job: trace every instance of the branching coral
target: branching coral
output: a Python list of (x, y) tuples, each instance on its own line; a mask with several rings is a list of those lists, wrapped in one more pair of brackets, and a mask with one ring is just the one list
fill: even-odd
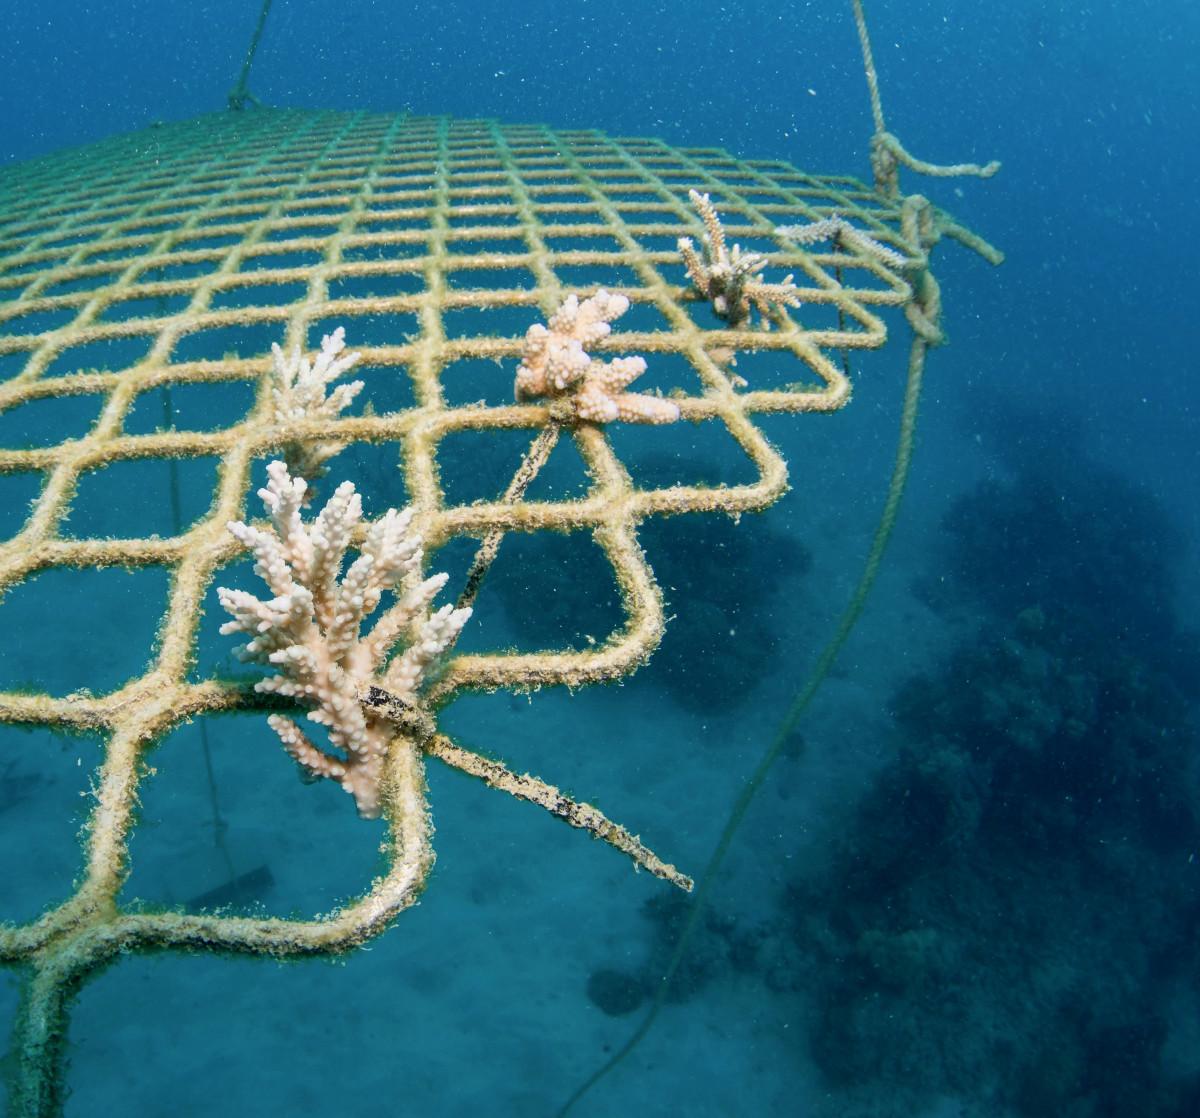
[[(362, 516), (361, 499), (350, 481), (341, 484), (312, 523), (304, 524), (300, 514), (307, 486), (302, 478), (292, 478), (284, 462), (274, 461), (268, 466), (269, 484), (259, 492), (272, 523), (270, 530), (232, 521), (228, 530), (256, 556), (255, 570), (275, 596), (266, 602), (245, 591), (219, 588), (220, 603), (234, 617), (220, 628), (221, 634), (246, 633), (252, 638), (238, 654), (243, 659), (273, 666), (280, 673), (256, 683), (256, 691), (286, 696), (314, 706), (307, 719), (326, 727), (335, 754), (316, 746), (291, 719), (275, 714), (268, 720), (288, 751), (309, 779), (332, 778), (354, 797), (361, 815), (374, 818), (380, 811), (380, 783), (388, 744), (395, 731), (387, 721), (360, 705), (357, 690), (374, 681), (402, 700), (415, 698), (432, 665), (454, 642), (472, 611), (445, 606), (428, 616), (428, 607), (448, 578), (437, 573), (396, 598), (365, 636), (360, 633), (362, 622), (378, 608), (383, 592), (418, 570), (422, 559), (421, 538), (411, 530), (411, 511), (390, 510), (369, 528), (357, 560), (338, 578), (351, 537)], [(396, 640), (415, 626), (416, 634), (409, 646), (382, 671)]]
[[(339, 326), (329, 335), (323, 336), (320, 352), (311, 359), (302, 355), (297, 345), (287, 356), (278, 344), (272, 344), (271, 399), (275, 422), (282, 426), (305, 421), (335, 419), (354, 399), (364, 386), (361, 380), (341, 384), (327, 394), (330, 384), (354, 366), (360, 358), (360, 353), (345, 353), (344, 328)], [(325, 462), (343, 449), (343, 444), (329, 441), (302, 439), (288, 442), (283, 450), (289, 474), (311, 481), (323, 474)]]
[(749, 321), (752, 306), (759, 310), (764, 328), (769, 328), (771, 307), (799, 306), (799, 298), (790, 273), (779, 283), (764, 283), (760, 276), (768, 261), (762, 253), (744, 251), (738, 243), (729, 247), (718, 215), (708, 195), (690, 189), (689, 198), (703, 221), (705, 230), (702, 239), (703, 259), (696, 250), (690, 237), (679, 237), (678, 248), (689, 277), (698, 293), (710, 302), (716, 315), (736, 328)]
[(782, 225), (776, 228), (775, 232), (804, 245), (811, 245), (824, 240), (828, 240), (854, 250), (894, 269), (904, 268), (910, 263), (905, 256), (856, 227), (836, 213), (828, 217), (805, 224)]
[(681, 415), (677, 405), (660, 397), (625, 391), (629, 384), (646, 370), (646, 361), (640, 356), (618, 357), (607, 362), (591, 357), (585, 349), (605, 339), (611, 331), (610, 323), (628, 310), (630, 301), (624, 296), (601, 290), (581, 303), (575, 294), (568, 296), (545, 325), (537, 322), (528, 329), (514, 388), (518, 399), (545, 396), (568, 401), (571, 419), (599, 423), (622, 421), (658, 424), (675, 421)]

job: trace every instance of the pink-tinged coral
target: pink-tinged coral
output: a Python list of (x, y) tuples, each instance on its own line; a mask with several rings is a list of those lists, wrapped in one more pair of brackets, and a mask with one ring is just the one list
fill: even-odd
[[(220, 603), (233, 617), (221, 627), (221, 634), (244, 633), (252, 638), (238, 653), (242, 659), (272, 666), (280, 673), (256, 683), (256, 691), (288, 696), (309, 707), (308, 720), (326, 727), (333, 753), (313, 743), (292, 719), (273, 714), (268, 721), (308, 778), (332, 778), (353, 796), (363, 817), (378, 817), (384, 760), (395, 728), (359, 703), (359, 690), (376, 683), (403, 700), (415, 699), (432, 665), (452, 646), (472, 611), (445, 606), (430, 615), (429, 605), (448, 578), (438, 573), (402, 593), (400, 582), (420, 569), (423, 541), (411, 528), (412, 512), (391, 510), (369, 527), (358, 557), (339, 575), (353, 533), (362, 518), (361, 500), (352, 483), (343, 481), (315, 519), (306, 525), (300, 514), (307, 486), (303, 478), (292, 478), (282, 461), (268, 465), (269, 484), (259, 492), (272, 524), (268, 529), (231, 521), (229, 531), (255, 555), (255, 570), (274, 596), (266, 602), (245, 591), (219, 588)], [(363, 635), (362, 622), (378, 608), (384, 590), (396, 590), (396, 599)], [(397, 641), (409, 632), (416, 632), (407, 648), (383, 668)]]
[(604, 340), (611, 331), (610, 323), (628, 310), (630, 301), (624, 296), (601, 290), (581, 303), (575, 294), (568, 296), (545, 325), (537, 323), (529, 328), (515, 382), (516, 398), (552, 397), (568, 400), (573, 419), (602, 424), (618, 420), (656, 424), (672, 422), (680, 416), (678, 405), (661, 397), (624, 391), (647, 367), (641, 356), (618, 357), (606, 362), (590, 356), (586, 348)]

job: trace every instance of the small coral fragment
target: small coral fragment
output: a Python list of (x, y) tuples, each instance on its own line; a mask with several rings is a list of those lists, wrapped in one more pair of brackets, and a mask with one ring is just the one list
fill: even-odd
[(893, 269), (902, 269), (910, 263), (905, 256), (860, 230), (835, 212), (828, 217), (804, 224), (778, 226), (775, 231), (779, 235), (787, 237), (802, 245), (811, 245), (823, 240), (828, 240), (872, 258)]
[[(360, 358), (359, 352), (345, 353), (345, 330), (339, 326), (330, 334), (323, 337), (320, 351), (311, 358), (302, 355), (297, 345), (286, 355), (278, 344), (272, 344), (271, 398), (275, 422), (281, 426), (303, 421), (335, 419), (354, 399), (363, 388), (362, 380), (340, 384), (327, 394), (330, 384), (354, 366)], [(291, 475), (312, 481), (324, 474), (324, 463), (345, 448), (343, 443), (304, 439), (288, 442), (284, 450), (286, 464)]]
[(698, 254), (690, 237), (679, 237), (678, 248), (689, 277), (697, 292), (711, 303), (714, 313), (735, 328), (749, 322), (752, 305), (760, 312), (764, 329), (769, 329), (771, 307), (799, 306), (799, 298), (790, 273), (779, 283), (764, 283), (760, 276), (768, 261), (762, 253), (743, 251), (739, 244), (727, 245), (723, 227), (708, 195), (690, 189), (689, 198), (704, 223), (705, 231), (702, 238), (703, 257)]
[(625, 296), (601, 290), (581, 303), (574, 293), (566, 298), (545, 326), (537, 322), (528, 329), (514, 390), (518, 399), (548, 397), (568, 400), (573, 419), (602, 424), (618, 420), (656, 424), (671, 422), (680, 417), (678, 405), (661, 397), (624, 391), (647, 367), (642, 356), (617, 357), (607, 362), (591, 357), (585, 349), (607, 337), (611, 331), (610, 322), (629, 310), (629, 301)]

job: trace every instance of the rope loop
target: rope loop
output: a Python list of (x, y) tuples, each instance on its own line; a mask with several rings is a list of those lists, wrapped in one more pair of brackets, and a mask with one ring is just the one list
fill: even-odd
[(954, 177), (966, 175), (989, 178), (1001, 168), (997, 160), (983, 165), (972, 163), (940, 165), (920, 160), (910, 154), (896, 136), (886, 129), (878, 80), (862, 0), (852, 0), (852, 7), (862, 55), (874, 123), (874, 132), (870, 141), (870, 161), (872, 166), (876, 191), (882, 196), (894, 199), (900, 196), (898, 169), (901, 164), (916, 172), (934, 177)]
[(970, 162), (946, 165), (936, 164), (921, 160), (910, 154), (895, 135), (886, 131), (878, 131), (871, 138), (871, 161), (877, 189), (890, 197), (898, 196), (898, 168), (901, 164), (918, 173), (937, 178), (968, 176), (989, 178), (1001, 168), (1001, 162), (994, 160), (982, 165)]

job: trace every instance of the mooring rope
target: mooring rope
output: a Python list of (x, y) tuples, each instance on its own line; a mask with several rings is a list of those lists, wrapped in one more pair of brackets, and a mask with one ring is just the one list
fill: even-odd
[(875, 130), (870, 142), (870, 157), (874, 174), (876, 189), (889, 198), (899, 198), (898, 168), (901, 164), (918, 173), (934, 177), (954, 177), (966, 175), (988, 178), (997, 172), (1002, 164), (994, 160), (984, 165), (969, 163), (939, 165), (920, 160), (910, 154), (895, 135), (887, 130), (882, 107), (876, 70), (863, 8), (862, 0), (851, 0), (864, 64), (864, 71), (868, 87)]
[(237, 84), (228, 96), (228, 106), (230, 110), (241, 111), (248, 105), (260, 105), (258, 99), (248, 91), (247, 85), (250, 69), (258, 47), (272, 0), (264, 0)]
[[(585, 1094), (629, 1055), (649, 1031), (666, 1000), (674, 976), (683, 959), (730, 846), (756, 794), (814, 698), (853, 631), (874, 584), (895, 525), (910, 469), (925, 360), (929, 348), (940, 343), (940, 290), (931, 273), (924, 266), (911, 278), (915, 298), (904, 310), (913, 332), (897, 450), (886, 498), (858, 583), (833, 633), (788, 708), (756, 766), (743, 785), (698, 882), (689, 912), (645, 1018), (623, 1046), (575, 1090), (556, 1116), (564, 1118)], [(875, 129), (871, 142), (871, 159), (877, 192), (889, 198), (899, 198), (898, 167), (901, 163), (915, 171), (937, 177), (972, 175), (988, 178), (1000, 168), (999, 162), (939, 166), (915, 159), (886, 128), (875, 65), (861, 0), (851, 0), (860, 43)], [(934, 226), (932, 206), (917, 194), (904, 201), (904, 234), (927, 251), (941, 234)], [(994, 264), (1003, 258), (993, 251), (982, 254)]]

